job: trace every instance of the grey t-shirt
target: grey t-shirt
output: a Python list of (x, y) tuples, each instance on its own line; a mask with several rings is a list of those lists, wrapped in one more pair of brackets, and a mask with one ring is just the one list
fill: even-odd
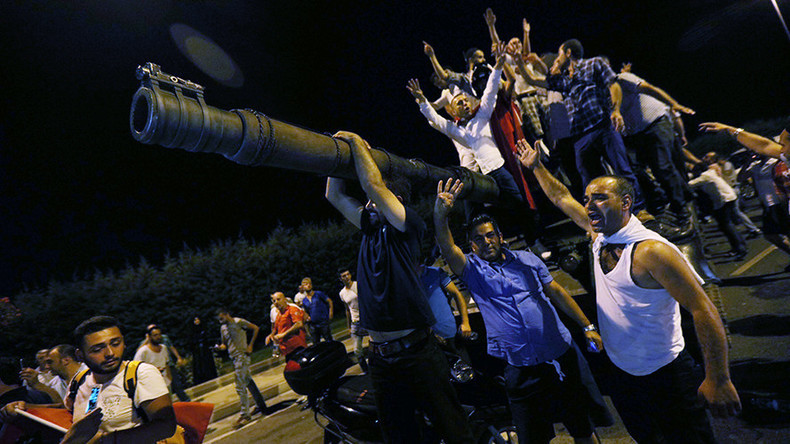
[(631, 73), (621, 73), (617, 75), (617, 81), (620, 85), (623, 92), (622, 96), (621, 111), (625, 124), (625, 129), (624, 134), (629, 135), (636, 134), (644, 130), (651, 124), (661, 117), (668, 114), (669, 109), (667, 105), (653, 97), (639, 92), (638, 87), (644, 80)]
[(221, 326), (221, 339), (223, 344), (226, 345), (230, 357), (233, 358), (244, 355), (247, 349), (247, 339), (246, 330), (253, 330), (253, 324), (242, 318), (234, 317), (232, 322), (230, 322)]

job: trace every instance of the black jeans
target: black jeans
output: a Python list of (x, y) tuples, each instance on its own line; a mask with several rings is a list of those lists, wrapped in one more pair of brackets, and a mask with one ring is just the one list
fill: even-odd
[(630, 435), (641, 444), (664, 443), (668, 444), (683, 443), (712, 443), (716, 442), (704, 404), (697, 396), (697, 389), (702, 379), (701, 371), (685, 348), (675, 360), (651, 374), (644, 376), (633, 376), (615, 367), (616, 383), (612, 386), (611, 398)]
[(674, 141), (674, 130), (671, 122), (667, 116), (662, 116), (640, 133), (623, 138), (626, 146), (633, 151), (638, 162), (643, 165), (650, 167), (654, 176), (664, 191), (673, 211), (680, 212), (685, 212), (684, 182), (680, 172), (675, 167), (672, 161), (672, 153)]
[(372, 352), (369, 357), (369, 371), (373, 384), (379, 419), (385, 441), (389, 443), (417, 443), (422, 442), (419, 425), (415, 422), (415, 412), (419, 407), (428, 415), (438, 435), (442, 437), (446, 443), (473, 443), (472, 433), (455, 391), (449, 380), (449, 367), (446, 359), (433, 336), (429, 335), (428, 339), (393, 356), (384, 357)]
[(742, 254), (747, 252), (745, 240), (735, 227), (736, 220), (735, 207), (735, 201), (731, 201), (725, 203), (722, 207), (713, 211), (713, 215), (720, 229), (726, 236), (734, 252), (738, 254)]
[(595, 408), (603, 409), (605, 414), (606, 407), (588, 366), (577, 346), (573, 343), (570, 348), (556, 360), (563, 376), (561, 381), (557, 368), (551, 362), (522, 367), (508, 365), (505, 370), (506, 390), (511, 409), (513, 422), (516, 427), (520, 443), (539, 443), (548, 444), (555, 435), (553, 425), (556, 419), (561, 420), (573, 438), (588, 438), (594, 431), (593, 418)]

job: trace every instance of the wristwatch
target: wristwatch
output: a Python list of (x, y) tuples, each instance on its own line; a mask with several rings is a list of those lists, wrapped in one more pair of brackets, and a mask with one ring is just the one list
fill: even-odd
[(586, 332), (595, 331), (597, 332), (598, 330), (594, 323), (593, 325), (592, 323), (583, 328), (583, 330), (586, 334)]
[(732, 137), (737, 139), (738, 135), (744, 131), (744, 129), (742, 128), (738, 128), (734, 130), (732, 134)]

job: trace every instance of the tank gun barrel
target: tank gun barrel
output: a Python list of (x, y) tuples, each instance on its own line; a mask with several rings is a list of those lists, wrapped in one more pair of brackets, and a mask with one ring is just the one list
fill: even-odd
[[(205, 88), (197, 83), (164, 73), (158, 65), (149, 62), (137, 68), (136, 74), (141, 84), (132, 99), (130, 115), (130, 128), (132, 135), (138, 142), (197, 152), (219, 153), (237, 164), (253, 166), (267, 166), (347, 179), (357, 180), (350, 148), (346, 142), (303, 128), (273, 119), (262, 113), (251, 109), (224, 110), (206, 104), (204, 97)], [(464, 188), (461, 197), (476, 201), (496, 201), (500, 191), (492, 178), (460, 167), (440, 168), (418, 159), (405, 159), (381, 149), (372, 149), (372, 155), (384, 177), (407, 177), (415, 189), (435, 190), (436, 182), (452, 177), (463, 180)]]

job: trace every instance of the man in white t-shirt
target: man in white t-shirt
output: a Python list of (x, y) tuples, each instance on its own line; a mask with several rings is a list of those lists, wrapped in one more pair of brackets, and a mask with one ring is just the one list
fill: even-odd
[(162, 330), (157, 326), (152, 326), (148, 331), (149, 341), (138, 348), (134, 356), (134, 360), (149, 363), (158, 369), (165, 381), (166, 385), (169, 387), (172, 381), (168, 364), (169, 358), (169, 352), (163, 343)]
[[(174, 436), (176, 428), (176, 421), (169, 392), (159, 371), (150, 364), (139, 363), (133, 400), (123, 388), (124, 371), (128, 363), (122, 359), (126, 347), (117, 319), (107, 316), (96, 316), (81, 323), (74, 331), (78, 356), (90, 370), (79, 387), (74, 398), (66, 397), (65, 407), (72, 412), (74, 422), (60, 444), (80, 443), (147, 442), (151, 443)], [(3, 409), (3, 415), (12, 416), (15, 409), (25, 410), (25, 403), (11, 403), (15, 405)]]
[(343, 288), (339, 291), (339, 295), (346, 307), (346, 317), (349, 330), (354, 341), (354, 353), (359, 363), (363, 370), (367, 371), (367, 363), (364, 357), (363, 340), (364, 336), (367, 336), (367, 332), (359, 325), (360, 321), (357, 282), (352, 279), (351, 272), (345, 268), (340, 270), (339, 276), (340, 280), (343, 284)]

